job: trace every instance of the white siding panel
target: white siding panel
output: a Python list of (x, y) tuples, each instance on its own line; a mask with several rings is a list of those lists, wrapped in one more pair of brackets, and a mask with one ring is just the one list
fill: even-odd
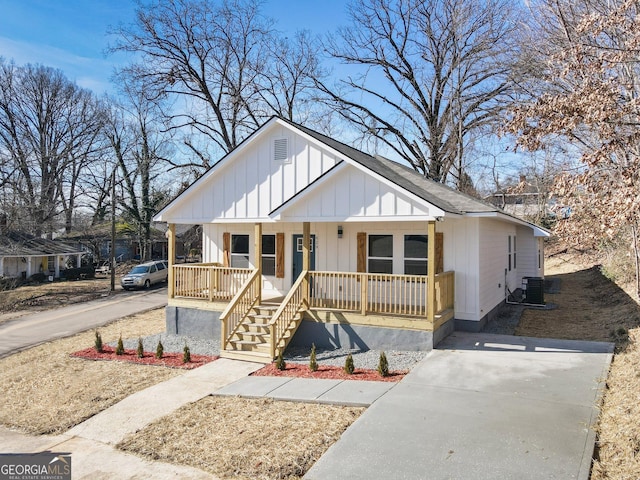
[(396, 198), (397, 194), (391, 190), (391, 188), (386, 185), (381, 184), (380, 189), (380, 215), (385, 216), (392, 216), (396, 214)]
[(349, 191), (349, 213), (354, 216), (361, 216), (364, 214), (365, 196), (365, 182), (364, 175), (360, 172), (350, 168), (349, 175), (350, 180)]
[(396, 200), (396, 211), (398, 215), (406, 216), (412, 214), (412, 206), (410, 201), (402, 196), (399, 195)]
[(436, 223), (437, 229), (443, 233), (444, 259), (444, 271), (454, 270), (455, 274), (455, 318), (463, 320), (479, 320), (479, 295), (478, 284), (479, 274), (478, 219), (470, 218), (462, 219), (447, 219), (442, 223)]
[[(258, 219), (270, 220), (269, 213), (297, 194), (341, 161), (329, 150), (281, 125), (275, 123), (272, 128), (263, 132), (213, 170), (200, 185), (181, 197), (179, 202), (163, 215), (164, 221), (180, 223), (203, 223), (228, 219), (252, 222)], [(321, 186), (322, 194), (313, 199), (317, 203), (307, 205), (304, 209), (292, 208), (302, 214), (311, 214), (320, 218), (379, 217), (398, 215), (427, 214), (425, 207), (408, 198), (400, 197), (396, 190), (354, 167), (349, 167)], [(286, 161), (272, 160), (272, 139), (288, 137), (290, 150)]]
[(505, 270), (507, 271), (506, 284), (511, 291), (518, 287), (517, 282), (517, 270), (512, 268), (509, 273), (508, 268), (508, 236), (517, 234), (515, 225), (490, 219), (480, 219), (480, 277), (479, 281), (480, 295), (480, 317), (484, 316), (505, 299)]
[[(333, 190), (335, 194), (335, 209), (336, 217), (347, 217), (350, 210), (350, 201), (351, 197), (350, 190), (350, 175), (339, 175), (337, 181), (333, 183)], [(325, 216), (330, 216), (330, 212), (323, 212)]]
[(380, 215), (380, 185), (378, 181), (370, 176), (366, 176), (361, 172), (357, 172), (364, 177), (364, 183), (365, 187), (364, 196), (364, 215), (374, 217)]
[(235, 218), (243, 218), (247, 216), (247, 210), (246, 201), (248, 189), (247, 180), (247, 175), (246, 160), (244, 158), (237, 162), (235, 173), (235, 197), (234, 199), (236, 208), (235, 209)]

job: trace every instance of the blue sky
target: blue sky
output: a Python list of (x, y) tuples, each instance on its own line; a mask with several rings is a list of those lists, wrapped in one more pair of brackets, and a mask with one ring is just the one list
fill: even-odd
[[(109, 81), (115, 65), (127, 61), (124, 55), (105, 56), (104, 52), (110, 40), (106, 34), (108, 27), (133, 21), (136, 4), (133, 0), (0, 0), (0, 55), (7, 60), (13, 59), (17, 64), (36, 63), (61, 69), (70, 80), (99, 94), (113, 91)], [(264, 3), (265, 14), (277, 20), (277, 28), (282, 31), (291, 32), (305, 28), (317, 33), (332, 31), (340, 25), (346, 23), (345, 0), (271, 0)]]

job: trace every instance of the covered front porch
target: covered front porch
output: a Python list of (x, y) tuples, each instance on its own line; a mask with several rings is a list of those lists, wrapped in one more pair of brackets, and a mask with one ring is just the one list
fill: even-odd
[[(438, 271), (436, 248), (437, 243), (435, 222), (429, 221), (426, 226), (428, 252), (427, 256), (426, 275), (314, 270), (312, 263), (312, 239), (310, 222), (302, 222), (301, 246), (301, 270), (283, 296), (263, 289), (264, 280), (262, 247), (263, 224), (255, 223), (253, 235), (253, 261), (249, 268), (232, 267), (230, 256), (225, 254), (222, 263), (174, 264), (175, 225), (168, 224), (169, 256), (169, 308), (190, 308), (219, 314), (222, 356), (268, 362), (279, 355), (292, 340), (302, 323), (326, 327), (373, 330), (384, 336), (386, 332), (402, 332), (418, 342), (431, 338), (446, 325), (451, 325), (454, 314), (454, 272)], [(358, 270), (366, 270), (365, 259), (357, 258)], [(314, 328), (306, 328), (307, 334), (313, 342)], [(363, 242), (358, 233), (358, 243)]]

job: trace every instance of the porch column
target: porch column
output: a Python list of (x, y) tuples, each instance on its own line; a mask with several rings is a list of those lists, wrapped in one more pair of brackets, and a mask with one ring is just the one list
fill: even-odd
[(168, 249), (168, 275), (167, 279), (168, 287), (168, 298), (175, 298), (175, 282), (174, 273), (175, 249), (175, 224), (169, 222), (168, 227), (166, 234)]
[(4, 275), (4, 257), (1, 257), (0, 255), (0, 277), (3, 277)]
[(254, 265), (258, 272), (259, 281), (257, 287), (257, 294), (258, 304), (262, 304), (262, 223), (255, 223), (254, 248)]
[(433, 327), (435, 316), (435, 285), (436, 257), (435, 247), (436, 245), (436, 234), (435, 221), (428, 221), (428, 241), (427, 264), (428, 269), (427, 272), (427, 320), (431, 327)]
[(32, 257), (28, 256), (30, 257), (26, 257), (26, 274), (27, 280), (32, 274)]
[[(310, 252), (311, 246), (310, 242), (311, 238), (310, 233), (310, 222), (303, 222), (303, 267), (302, 265), (303, 272), (308, 272), (310, 268)], [(304, 297), (307, 305), (309, 305), (309, 289), (308, 276), (306, 276), (303, 282), (303, 287)]]
[(82, 255), (83, 254), (77, 254), (76, 263), (76, 265), (79, 269), (82, 265), (81, 261)]
[(59, 255), (56, 255), (54, 258), (54, 276), (55, 278), (59, 278), (60, 276), (60, 259)]

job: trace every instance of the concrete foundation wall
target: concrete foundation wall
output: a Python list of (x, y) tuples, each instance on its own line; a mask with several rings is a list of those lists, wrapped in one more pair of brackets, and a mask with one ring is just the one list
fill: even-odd
[(181, 307), (171, 306), (166, 306), (166, 332), (169, 334), (188, 335), (206, 338), (220, 338), (221, 332), (221, 327), (219, 318), (222, 312)]
[(303, 320), (291, 341), (290, 345), (296, 347), (310, 347), (313, 342), (318, 348), (327, 349), (341, 348), (385, 350), (429, 351), (433, 349), (433, 333), (428, 331), (406, 330), (402, 329), (319, 322)]
[(501, 308), (506, 304), (504, 300), (497, 305), (488, 313), (484, 316), (478, 321), (455, 319), (455, 330), (461, 331), (476, 332), (476, 333), (482, 331), (487, 323), (495, 318)]

